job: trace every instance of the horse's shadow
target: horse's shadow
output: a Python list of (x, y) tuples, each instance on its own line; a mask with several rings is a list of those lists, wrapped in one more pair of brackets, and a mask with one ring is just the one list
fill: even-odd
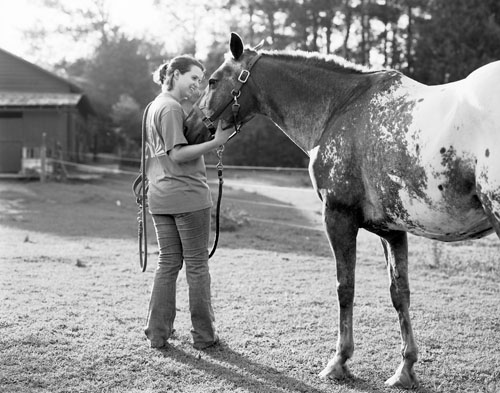
[[(181, 347), (171, 346), (166, 350), (162, 351), (163, 357), (168, 357), (189, 367), (228, 381), (228, 382), (249, 392), (260, 393), (264, 392), (269, 393), (297, 392), (320, 393), (332, 390), (327, 387), (323, 388), (315, 387), (295, 378), (286, 375), (282, 372), (272, 367), (253, 362), (246, 357), (228, 347), (226, 343), (221, 343), (220, 346), (206, 350), (202, 355), (194, 355), (184, 351)], [(357, 378), (340, 381), (330, 381), (329, 383), (342, 386), (366, 393), (375, 393), (381, 391), (367, 380)], [(433, 393), (429, 390), (424, 390), (425, 393)]]

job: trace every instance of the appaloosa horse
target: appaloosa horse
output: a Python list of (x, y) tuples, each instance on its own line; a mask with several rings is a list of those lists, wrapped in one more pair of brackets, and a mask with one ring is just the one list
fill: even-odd
[(245, 49), (239, 36), (233, 33), (230, 42), (231, 55), (212, 75), (195, 111), (187, 119), (187, 128), (201, 130), (219, 119), (231, 124), (245, 123), (256, 114), (266, 115), (310, 157), (309, 171), (314, 187), (322, 201), (325, 226), (336, 259), (339, 314), (339, 334), (335, 354), (319, 376), (341, 379), (351, 375), (345, 362), (353, 355), (353, 304), (355, 281), (356, 239), (359, 228), (363, 228), (381, 237), (390, 280), (390, 294), (400, 322), (402, 345), (402, 361), (396, 372), (386, 383), (391, 386), (414, 388), (419, 385), (412, 366), (417, 360), (417, 350), (409, 315), (410, 296), (407, 262), (407, 232), (442, 241), (454, 241), (484, 237), (494, 231), (500, 236), (500, 62), (491, 63), (475, 71), (464, 80), (439, 86), (426, 86), (392, 70), (373, 71), (363, 70), (333, 57), (300, 52), (260, 52), (259, 48)]

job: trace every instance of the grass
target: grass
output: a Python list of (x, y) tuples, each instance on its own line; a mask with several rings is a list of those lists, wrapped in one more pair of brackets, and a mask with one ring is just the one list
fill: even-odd
[[(8, 393), (117, 392), (145, 393), (182, 392), (249, 392), (253, 393), (310, 392), (389, 392), (383, 383), (395, 370), (399, 362), (399, 333), (397, 317), (390, 302), (382, 250), (376, 237), (362, 232), (359, 243), (355, 314), (355, 352), (350, 364), (355, 378), (342, 382), (320, 380), (317, 376), (334, 352), (337, 331), (335, 266), (322, 232), (249, 220), (235, 232), (222, 232), (219, 248), (210, 263), (213, 283), (213, 302), (222, 343), (220, 347), (201, 352), (191, 347), (186, 281), (182, 271), (178, 285), (178, 309), (175, 335), (166, 351), (149, 349), (143, 332), (155, 262), (154, 239), (150, 238), (150, 265), (144, 274), (139, 271), (135, 234), (135, 206), (129, 190), (129, 179), (110, 178), (103, 181), (69, 184), (47, 183), (0, 182), (0, 391)], [(498, 239), (490, 237), (477, 241), (446, 244), (410, 237), (412, 305), (411, 313), (420, 355), (416, 370), (421, 382), (420, 392), (500, 392), (500, 305)], [(224, 207), (250, 218), (270, 216), (289, 224), (307, 222), (301, 211), (271, 207), (282, 202), (261, 194), (255, 194), (226, 187)], [(237, 198), (258, 200), (269, 205), (237, 204)]]

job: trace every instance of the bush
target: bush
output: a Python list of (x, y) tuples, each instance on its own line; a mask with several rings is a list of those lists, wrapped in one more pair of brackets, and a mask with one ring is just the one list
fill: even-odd
[[(220, 231), (232, 232), (237, 230), (241, 227), (249, 222), (248, 217), (248, 213), (243, 210), (237, 210), (232, 208), (226, 207), (222, 207), (220, 211)], [(211, 222), (212, 229), (215, 230), (216, 226), (216, 215), (217, 209), (214, 207), (211, 212), (212, 219)]]

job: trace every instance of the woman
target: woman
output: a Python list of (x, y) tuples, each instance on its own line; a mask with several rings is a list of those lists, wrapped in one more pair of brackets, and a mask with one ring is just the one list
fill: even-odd
[(145, 333), (152, 348), (163, 348), (174, 330), (173, 326), (176, 313), (176, 280), (184, 261), (189, 289), (189, 303), (192, 326), (193, 346), (197, 349), (204, 349), (218, 343), (211, 303), (210, 277), (208, 265), (208, 245), (210, 224), (211, 194), (206, 179), (206, 171), (203, 155), (225, 143), (231, 134), (230, 130), (225, 131), (219, 126), (212, 140), (194, 145), (188, 145), (183, 133), (184, 113), (181, 102), (198, 91), (204, 72), (204, 66), (191, 56), (182, 55), (159, 67), (154, 76), (154, 80), (161, 85), (161, 92), (151, 104), (146, 117), (147, 140), (146, 173), (149, 183), (148, 200), (149, 210), (153, 218), (159, 249), (159, 257), (152, 290)]

